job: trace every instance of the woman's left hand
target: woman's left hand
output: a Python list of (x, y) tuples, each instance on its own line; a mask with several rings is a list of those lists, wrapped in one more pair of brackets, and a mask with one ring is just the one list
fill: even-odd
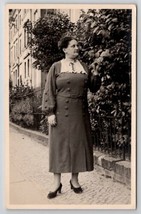
[(51, 126), (55, 126), (57, 124), (56, 121), (56, 117), (53, 113), (53, 115), (48, 116), (48, 122)]

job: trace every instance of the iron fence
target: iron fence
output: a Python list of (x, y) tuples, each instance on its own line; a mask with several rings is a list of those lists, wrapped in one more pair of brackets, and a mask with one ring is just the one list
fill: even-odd
[[(121, 160), (130, 160), (131, 158), (131, 124), (127, 123), (126, 122), (126, 118), (119, 117), (105, 116), (105, 117), (100, 116), (95, 118), (95, 128), (92, 133), (93, 141), (94, 146), (96, 150), (106, 153), (112, 156), (113, 157), (119, 158)], [(120, 126), (119, 124), (120, 122)]]
[[(117, 127), (117, 119), (121, 119), (122, 118), (110, 117), (108, 116), (104, 117), (98, 116), (100, 117), (95, 118), (95, 122), (96, 126), (95, 130), (92, 131), (92, 135), (93, 143), (95, 150), (97, 150), (116, 158), (118, 158), (121, 160), (130, 160), (131, 158), (131, 140), (130, 123), (126, 128), (126, 133), (122, 130), (124, 129), (119, 130)], [(34, 116), (33, 117), (33, 127), (31, 127), (35, 130), (40, 130), (41, 132), (41, 121), (44, 121), (45, 115), (42, 113), (31, 113), (29, 114)], [(22, 115), (22, 119), (25, 115), (29, 115), (28, 113), (19, 113)], [(24, 121), (23, 122), (21, 118), (20, 125), (24, 127)], [(48, 130), (44, 130), (44, 133), (48, 133)], [(47, 123), (45, 129), (47, 129), (48, 128)]]

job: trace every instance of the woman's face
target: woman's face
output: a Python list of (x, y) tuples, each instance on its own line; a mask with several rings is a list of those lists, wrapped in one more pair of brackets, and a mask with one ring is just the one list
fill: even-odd
[(71, 59), (74, 59), (78, 56), (79, 52), (78, 44), (76, 40), (71, 40), (68, 45), (68, 47), (63, 49), (64, 52), (67, 57)]

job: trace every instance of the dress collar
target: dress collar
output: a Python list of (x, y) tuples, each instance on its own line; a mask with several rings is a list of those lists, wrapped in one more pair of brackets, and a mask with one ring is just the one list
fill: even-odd
[(75, 60), (75, 62), (71, 60), (66, 59), (62, 59), (61, 62), (61, 73), (67, 72), (68, 73), (78, 73), (87, 74), (87, 73), (82, 65), (79, 61), (80, 60)]

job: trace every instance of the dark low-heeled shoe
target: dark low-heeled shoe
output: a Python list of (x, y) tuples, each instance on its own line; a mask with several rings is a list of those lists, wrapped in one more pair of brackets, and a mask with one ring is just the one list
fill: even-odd
[(61, 193), (62, 186), (61, 182), (60, 185), (57, 189), (57, 190), (53, 192), (49, 192), (49, 194), (47, 196), (48, 199), (51, 199), (56, 197), (57, 196), (57, 192)]
[(76, 193), (82, 193), (83, 191), (81, 187), (77, 187), (77, 188), (73, 186), (71, 180), (70, 181), (70, 185), (72, 190)]

